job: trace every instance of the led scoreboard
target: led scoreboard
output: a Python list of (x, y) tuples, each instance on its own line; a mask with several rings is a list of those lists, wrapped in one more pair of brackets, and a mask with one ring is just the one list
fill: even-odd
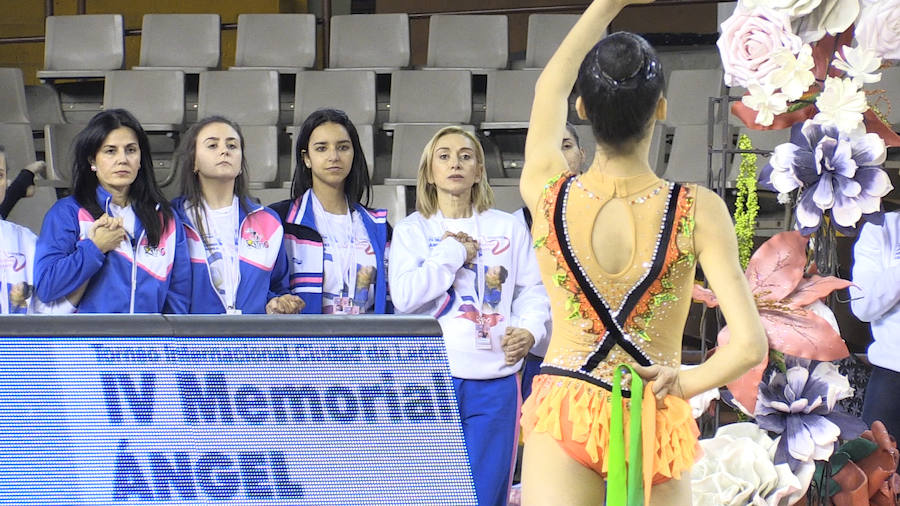
[(0, 317), (0, 504), (230, 504), (253, 505), (386, 504), (472, 505), (476, 503), (451, 379), (439, 326), (430, 318), (390, 316), (248, 316), (70, 315), (66, 316)]

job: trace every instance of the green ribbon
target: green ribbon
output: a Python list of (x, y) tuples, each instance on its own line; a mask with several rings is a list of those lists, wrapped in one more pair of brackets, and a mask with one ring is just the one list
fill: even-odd
[[(642, 456), (641, 412), (643, 393), (643, 383), (639, 375), (628, 364), (620, 364), (615, 368), (612, 387), (608, 476), (607, 481), (607, 506), (643, 506), (644, 494), (643, 487)], [(631, 392), (629, 434), (629, 459), (626, 465), (625, 452), (623, 405), (621, 387), (623, 370), (631, 373)]]

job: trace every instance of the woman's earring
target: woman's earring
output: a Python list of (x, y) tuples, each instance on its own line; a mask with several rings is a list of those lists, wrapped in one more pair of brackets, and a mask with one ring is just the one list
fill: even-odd
[(97, 167), (96, 166), (92, 164), (90, 167), (91, 171), (95, 172), (97, 171)]

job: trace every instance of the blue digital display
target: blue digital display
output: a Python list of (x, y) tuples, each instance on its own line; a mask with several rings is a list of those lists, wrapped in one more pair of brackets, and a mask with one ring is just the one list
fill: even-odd
[(194, 337), (0, 338), (0, 504), (116, 504), (205, 503), (250, 505), (387, 504), (471, 505), (476, 503), (451, 379), (441, 337)]

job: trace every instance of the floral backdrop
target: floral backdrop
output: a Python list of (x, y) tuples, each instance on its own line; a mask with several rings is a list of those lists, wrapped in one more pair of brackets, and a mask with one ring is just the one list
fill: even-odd
[[(845, 288), (851, 283), (833, 276), (837, 269), (819, 253), (833, 249), (835, 234), (855, 235), (864, 222), (882, 220), (882, 200), (893, 188), (883, 167), (890, 147), (900, 147), (900, 137), (886, 120), (893, 106), (887, 98), (882, 80), (884, 69), (900, 62), (900, 0), (739, 0), (732, 16), (722, 23), (718, 44), (726, 85), (747, 90), (730, 111), (751, 129), (784, 130), (784, 143), (776, 147), (767, 166), (757, 172), (752, 154), (742, 163), (736, 219), (739, 244), (745, 243), (757, 210), (755, 186), (779, 193), (779, 201), (793, 205), (793, 230), (777, 234), (750, 255), (749, 246), (742, 247), (742, 263), (765, 327), (770, 347), (770, 359), (732, 383), (722, 397), (752, 422), (722, 426), (713, 438), (701, 441), (705, 451), (693, 480), (694, 504), (788, 505), (797, 504), (897, 504), (897, 444), (878, 421), (869, 428), (858, 417), (845, 413), (840, 404), (853, 396), (854, 389), (834, 361), (850, 356), (830, 307), (824, 302), (833, 291)], [(711, 308), (719, 304), (712, 292), (697, 285), (693, 296)], [(729, 342), (728, 326), (720, 330), (718, 344)], [(740, 149), (749, 149), (747, 138), (741, 138)]]

